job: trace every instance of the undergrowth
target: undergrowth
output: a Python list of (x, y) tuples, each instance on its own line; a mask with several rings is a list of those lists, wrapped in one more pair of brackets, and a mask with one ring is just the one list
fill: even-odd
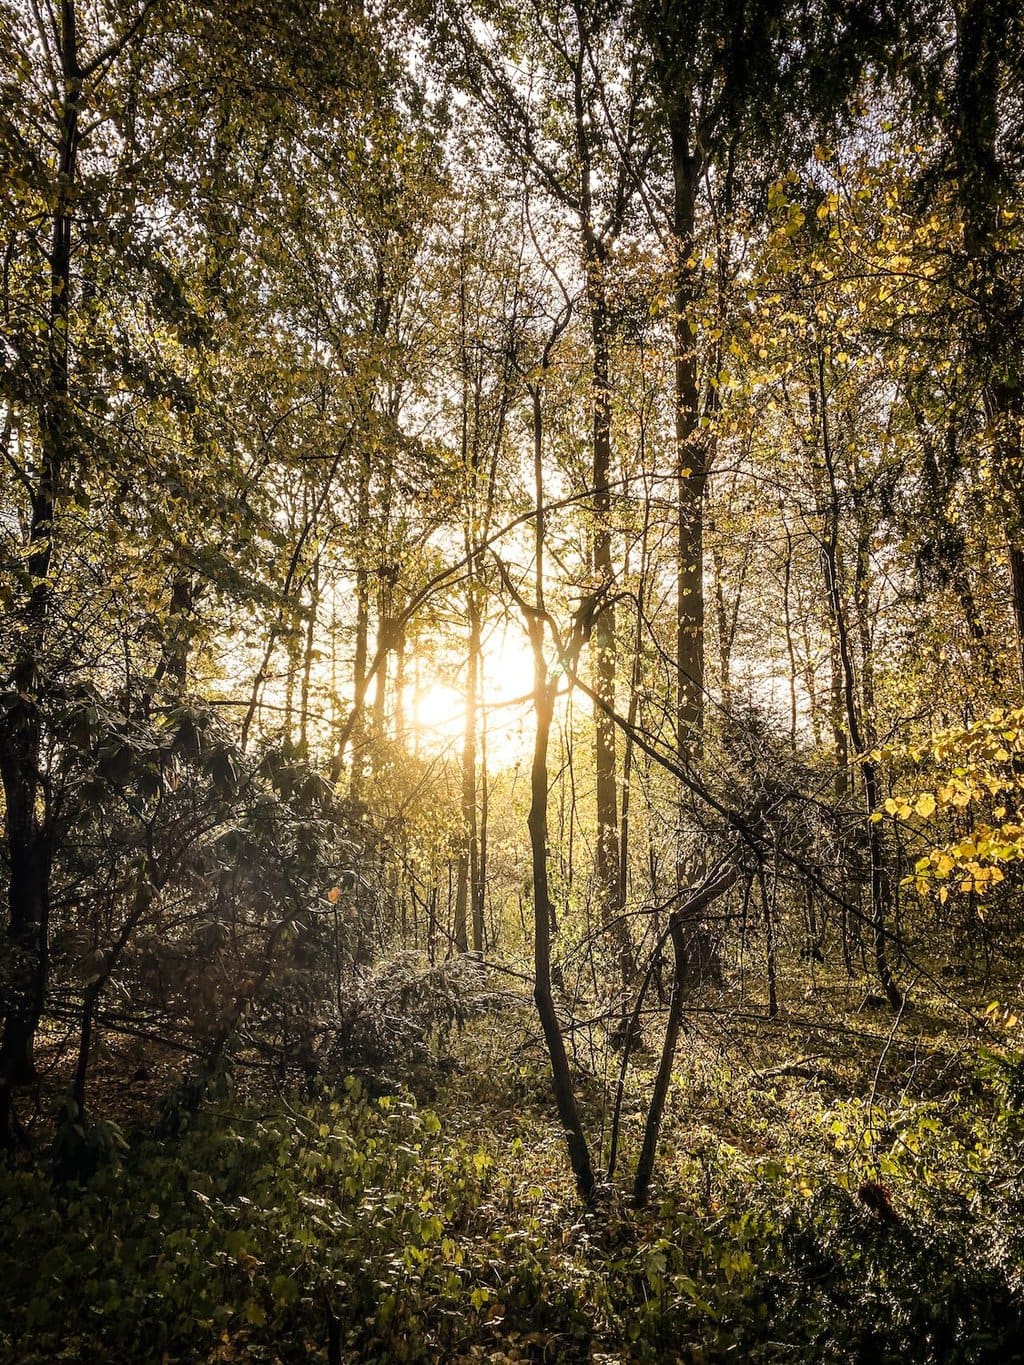
[(688, 1128), (684, 1082), (677, 1082), (675, 1119), (665, 1138), (665, 1176), (650, 1210), (631, 1211), (616, 1188), (592, 1211), (580, 1211), (568, 1187), (558, 1133), (524, 1105), (518, 1137), (508, 1126), (458, 1133), (407, 1098), (371, 1096), (357, 1080), (315, 1103), (208, 1104), (192, 1122), (134, 1138), (79, 1181), (59, 1181), (41, 1168), (0, 1172), (6, 1235), (0, 1245), (0, 1352), (11, 1361), (516, 1361), (1012, 1361), (1024, 1358), (1020, 1281), (1024, 1258), (1024, 1124), (1019, 1113), (1022, 1064), (1002, 1057), (984, 1061), (963, 1089), (940, 1100), (896, 1098), (831, 1102), (806, 1085), (725, 1086)]

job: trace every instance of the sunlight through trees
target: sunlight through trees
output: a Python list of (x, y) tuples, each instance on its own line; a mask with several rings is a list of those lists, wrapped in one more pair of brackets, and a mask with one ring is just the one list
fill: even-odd
[[(890, 1188), (876, 1111), (971, 1085), (888, 1071), (908, 1037), (984, 1066), (990, 1114), (1014, 1112), (1022, 946), (1024, 594), (1024, 23), (1011, 0), (879, 1), (457, 0), (389, 5), (301, 0), (0, 0), (0, 757), (4, 922), (0, 968), (0, 1136), (14, 1172), (52, 1139), (59, 1178), (86, 1181), (118, 1159), (136, 1069), (178, 1139), (219, 1086), (330, 1105), (353, 1074), (372, 1092), (432, 1097), (494, 1068), (494, 1093), (543, 1115), (579, 1201), (638, 1220), (698, 1161), (707, 1219), (717, 1179), (699, 1138), (702, 1048), (764, 1080), (804, 1075), (838, 1039), (870, 1039), (874, 1054), (822, 1100), (821, 1131), (846, 1141), (842, 1103), (863, 1103), (864, 1165), (834, 1181), (887, 1229)], [(331, 1361), (343, 1359), (339, 1282), (316, 1272)], [(255, 1333), (293, 1304), (276, 1261), (277, 1290), (238, 1309)], [(643, 1301), (659, 1302), (673, 1256), (651, 1231)], [(470, 1303), (479, 1329), (500, 1319), (498, 1283), (483, 1276)], [(469, 1137), (456, 1156), (431, 1155), (482, 1200)], [(362, 1090), (326, 1126), (379, 1122)], [(689, 1270), (688, 1311), (726, 1323)], [(422, 1221), (407, 1231), (417, 1274), (433, 1255)], [(399, 1156), (386, 1177), (434, 1206)], [(654, 1326), (636, 1359), (673, 1359)], [(269, 1120), (259, 1145), (299, 1143)], [(755, 1266), (720, 1262), (729, 1286)]]

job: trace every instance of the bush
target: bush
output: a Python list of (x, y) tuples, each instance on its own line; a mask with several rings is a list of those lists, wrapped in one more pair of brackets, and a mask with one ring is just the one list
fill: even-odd
[[(970, 1111), (966, 1100), (942, 1114), (933, 1103), (893, 1104), (871, 1145), (864, 1142), (867, 1107), (850, 1101), (826, 1110), (810, 1101), (800, 1121), (834, 1145), (755, 1157), (706, 1129), (689, 1132), (690, 1150), (657, 1206), (637, 1216), (608, 1194), (605, 1204), (584, 1214), (574, 1206), (554, 1132), (483, 1148), (445, 1135), (437, 1116), (399, 1097), (371, 1098), (359, 1080), (348, 1080), (334, 1099), (223, 1112), (208, 1101), (185, 1130), (143, 1140), (75, 1185), (56, 1185), (37, 1170), (0, 1172), (8, 1233), (0, 1247), (0, 1357), (21, 1363), (145, 1361), (587, 1361), (602, 1353), (625, 1361), (1012, 1362), (1024, 1337), (1019, 1226), (1024, 1210), (1019, 1116), (990, 1088)], [(870, 1197), (870, 1177), (881, 1170), (894, 1189), (891, 1218)], [(773, 1113), (771, 1093), (748, 1096), (751, 1113)]]

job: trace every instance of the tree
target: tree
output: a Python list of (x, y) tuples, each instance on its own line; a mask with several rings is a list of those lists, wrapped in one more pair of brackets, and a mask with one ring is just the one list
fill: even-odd
[[(70, 683), (89, 678), (118, 693), (127, 718), (178, 702), (191, 683), (197, 604), (214, 596), (260, 602), (255, 548), (277, 515), (267, 481), (252, 477), (269, 463), (253, 427), (239, 439), (233, 404), (252, 376), (224, 359), (219, 347), (252, 327), (260, 291), (241, 267), (246, 252), (265, 245), (252, 220), (280, 193), (244, 155), (255, 146), (270, 160), (304, 131), (297, 77), (308, 75), (307, 92), (338, 115), (334, 67), (306, 65), (300, 54), (307, 39), (339, 61), (353, 33), (340, 10), (319, 29), (286, 30), (280, 17), (181, 15), (145, 3), (128, 11), (100, 6), (84, 18), (75, 0), (67, 0), (51, 15), (4, 12), (4, 27), (15, 43), (20, 120), (5, 116), (3, 150), (14, 193), (4, 220), (9, 364), (3, 383), (6, 469), (4, 547), (10, 585), (4, 636), (4, 698), (0, 740), (9, 882), (4, 1035), (0, 1048), (0, 1118), (10, 1139), (12, 1091), (33, 1078), (32, 1047), (47, 996), (52, 875), (68, 813), (57, 808), (52, 774), (60, 762), (59, 700)], [(269, 85), (240, 112), (241, 44), (250, 56), (261, 51), (270, 70), (289, 71), (290, 100)], [(104, 659), (112, 638), (126, 645), (123, 677)], [(119, 600), (125, 563), (146, 569)], [(126, 607), (134, 625), (120, 637), (115, 626)], [(181, 81), (170, 94), (163, 86), (169, 70)], [(90, 575), (102, 585), (90, 605)]]
[[(439, 36), (454, 51), (461, 79), (469, 86), (510, 159), (573, 225), (590, 337), (590, 490), (592, 498), (587, 594), (595, 603), (593, 662), (598, 693), (609, 703), (614, 696), (616, 639), (614, 603), (609, 594), (615, 578), (612, 511), (611, 328), (608, 294), (612, 254), (629, 214), (633, 188), (630, 175), (640, 94), (634, 65), (624, 56), (625, 80), (615, 83), (604, 73), (613, 53), (622, 56), (622, 34), (612, 7), (580, 2), (563, 15), (534, 6), (531, 25), (524, 28), (520, 13), (507, 9), (492, 12), (487, 34), (480, 33), (468, 8), (452, 5), (439, 15)], [(614, 730), (600, 709), (595, 714), (595, 778), (597, 813), (596, 867), (603, 921), (621, 938), (617, 769)], [(534, 74), (525, 88), (503, 54), (503, 47), (519, 52)]]

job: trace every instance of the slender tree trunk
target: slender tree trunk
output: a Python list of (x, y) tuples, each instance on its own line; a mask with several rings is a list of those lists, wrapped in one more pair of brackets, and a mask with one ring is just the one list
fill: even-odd
[(543, 559), (545, 524), (543, 492), (541, 402), (539, 387), (533, 388), (536, 519), (535, 540), (536, 608), (527, 619), (534, 664), (534, 707), (536, 728), (531, 771), (531, 803), (528, 818), (531, 854), (534, 912), (534, 997), (551, 1065), (554, 1096), (579, 1194), (587, 1204), (593, 1200), (597, 1189), (589, 1149), (577, 1105), (564, 1040), (553, 1001), (551, 977), (551, 940), (553, 913), (548, 877), (548, 748), (558, 681), (549, 677), (544, 651), (543, 596)]
[[(371, 513), (371, 497), (374, 468), (371, 453), (373, 446), (373, 417), (379, 393), (371, 378), (362, 403), (356, 496), (356, 564), (355, 581), (356, 615), (353, 666), (353, 705), (337, 743), (330, 768), (333, 782), (340, 780), (347, 743), (352, 743), (353, 757), (350, 778), (350, 794), (353, 800), (360, 800), (363, 776), (365, 733), (364, 716), (366, 698), (371, 680), (369, 672)], [(386, 242), (382, 245), (377, 265), (376, 286), (371, 331), (378, 345), (382, 346), (391, 323), (392, 307), (385, 257)], [(378, 696), (387, 670), (387, 639), (383, 638), (382, 620), (378, 628), (378, 653), (383, 645), (384, 654), (376, 670)], [(380, 499), (383, 504), (387, 499), (385, 490)]]
[(299, 668), (298, 651), (299, 645), (294, 635), (289, 634), (286, 641), (286, 669), (283, 730), (285, 740), (290, 744), (293, 739), (294, 709), (296, 684)]
[(531, 774), (531, 804), (528, 822), (531, 846), (534, 910), (534, 998), (550, 1059), (554, 1097), (560, 1121), (565, 1134), (571, 1164), (581, 1198), (590, 1203), (595, 1195), (595, 1181), (587, 1142), (579, 1114), (562, 1033), (552, 997), (550, 944), (552, 915), (547, 870), (547, 815), (548, 785), (547, 752), (557, 683), (547, 680), (542, 643), (534, 646), (540, 656), (536, 669), (534, 700), (536, 731)]
[[(808, 375), (808, 405), (811, 434), (807, 444), (807, 453), (812, 466), (815, 496), (822, 523), (822, 532), (819, 542), (821, 564), (826, 592), (827, 611), (826, 618), (829, 641), (829, 689), (828, 721), (832, 734), (834, 761), (834, 789), (837, 802), (845, 801), (849, 788), (849, 745), (846, 726), (846, 712), (840, 629), (840, 618), (844, 620), (841, 596), (842, 573), (839, 540), (839, 507), (827, 484), (826, 470), (819, 459), (816, 444), (822, 419), (819, 407), (819, 377)], [(833, 582), (836, 586), (836, 596), (834, 601)], [(837, 616), (836, 600), (840, 609)]]
[(483, 721), (480, 738), (480, 801), (478, 847), (478, 876), (472, 901), (472, 914), (474, 951), (482, 958), (488, 948), (488, 938), (485, 919), (488, 866), (489, 775), (488, 765), (486, 712), (483, 708), (483, 672), (481, 668), (480, 682), (481, 692), (481, 706)]
[(1017, 644), (1017, 660), (1021, 682), (1024, 687), (1024, 467), (1024, 388), (1006, 384), (990, 384), (985, 395), (986, 412), (993, 435), (997, 469), (1004, 503), (1014, 625)]
[(35, 1079), (34, 1041), (46, 999), (49, 964), (49, 923), (52, 850), (42, 770), (43, 721), (38, 702), (45, 671), (44, 653), (52, 603), (51, 569), (56, 531), (57, 498), (71, 458), (69, 360), (68, 353), (72, 290), (72, 244), (82, 78), (78, 62), (75, 0), (62, 0), (57, 38), (62, 80), (57, 180), (49, 268), (46, 376), (39, 414), (40, 455), (38, 474), (31, 498), (26, 565), (30, 583), (9, 684), (17, 699), (6, 711), (0, 729), (0, 767), (5, 799), (5, 831), (9, 862), (9, 913), (5, 950), (6, 997), (0, 1055), (0, 1143), (9, 1144), (14, 1137), (13, 1090)]
[(790, 751), (795, 755), (797, 751), (797, 721), (798, 717), (797, 696), (797, 688), (798, 674), (792, 620), (791, 596), (793, 558), (792, 532), (786, 524), (786, 548), (784, 566), (784, 583), (783, 588), (784, 622), (789, 669), (790, 731)]
[(815, 749), (821, 748), (823, 730), (822, 705), (818, 680), (818, 672), (815, 660), (815, 651), (811, 643), (811, 612), (805, 609), (800, 612), (800, 641), (802, 648), (802, 673), (809, 700), (809, 708), (813, 740)]
[(389, 666), (389, 656), (392, 650), (394, 636), (390, 612), (390, 585), (382, 583), (378, 598), (378, 627), (377, 652), (383, 656), (375, 678), (375, 688), (372, 709), (372, 731), (375, 741), (384, 738), (387, 712), (387, 701)]
[[(480, 696), (483, 666), (482, 647), (484, 557), (478, 546), (489, 522), (494, 490), (494, 475), (487, 482), (488, 492), (481, 512), (479, 494), (483, 433), (482, 429), (483, 385), (480, 357), (470, 345), (467, 288), (466, 236), (464, 228), (459, 281), (459, 340), (461, 383), (461, 456), (465, 490), (464, 545), (469, 573), (466, 585), (467, 638), (465, 705), (461, 782), (462, 839), (459, 852), (455, 934), (457, 951), (468, 952), (470, 945), (477, 958), (483, 957), (483, 888), (481, 874), (480, 817), (478, 806), (478, 743)], [(504, 398), (498, 413), (494, 455), (496, 461), (504, 417)]]
[(356, 552), (355, 596), (356, 615), (353, 666), (353, 706), (358, 709), (352, 735), (353, 755), (349, 786), (351, 799), (358, 801), (361, 794), (364, 756), (362, 752), (363, 728), (361, 721), (362, 707), (367, 685), (366, 681), (368, 662), (370, 609), (368, 564), (370, 515), (370, 486), (371, 470), (369, 450), (365, 447), (360, 450), (356, 502), (357, 547)]
[[(699, 431), (699, 380), (695, 310), (701, 284), (694, 260), (697, 192), (701, 161), (692, 144), (691, 90), (673, 85), (662, 90), (667, 112), (673, 178), (674, 322), (674, 451), (677, 497), (676, 672), (676, 744), (681, 762), (700, 767), (703, 757), (705, 670), (704, 509), (707, 480), (707, 451)], [(684, 931), (675, 990), (684, 989), (687, 955), (693, 958), (702, 974), (714, 961), (714, 949), (697, 911), (692, 911), (690, 924)], [(681, 817), (675, 867), (676, 890), (681, 895), (688, 875)]]
[[(579, 222), (591, 338), (591, 419), (593, 519), (590, 548), (594, 592), (608, 591), (614, 579), (610, 478), (612, 467), (610, 325), (606, 281), (607, 247), (595, 222), (591, 121), (585, 90), (587, 76), (585, 51), (581, 45), (574, 67), (574, 100), (575, 130), (580, 172)], [(593, 713), (595, 730), (596, 870), (602, 923), (612, 929), (621, 944), (620, 861), (618, 818), (618, 787), (615, 726), (603, 706), (595, 705)], [(607, 602), (594, 621), (591, 641), (594, 690), (601, 702), (614, 709), (616, 661), (615, 611)], [(577, 24), (583, 25), (577, 10)]]
[(400, 749), (405, 746), (406, 728), (404, 701), (406, 689), (407, 637), (404, 620), (400, 620), (396, 625), (395, 664), (395, 681), (394, 685), (395, 705), (394, 735), (396, 744)]
[(821, 448), (831, 502), (830, 533), (822, 542), (831, 615), (835, 624), (840, 658), (846, 719), (852, 745), (861, 759), (859, 766), (863, 785), (870, 863), (871, 921), (875, 968), (879, 981), (893, 1010), (899, 1012), (905, 1005), (904, 995), (896, 984), (889, 965), (887, 946), (891, 883), (882, 840), (881, 825), (869, 819), (879, 804), (877, 765), (865, 749), (857, 702), (855, 671), (839, 577), (837, 560), (839, 505), (826, 402), (824, 353), (818, 350), (818, 390)]
[(777, 883), (777, 870), (772, 866), (772, 890), (769, 896), (767, 884), (767, 869), (762, 864), (758, 874), (765, 942), (766, 964), (766, 976), (768, 995), (768, 1018), (774, 1018), (778, 1015), (777, 968), (775, 937), (775, 899)]
[(172, 582), (166, 623), (164, 626), (160, 657), (147, 690), (151, 695), (166, 679), (177, 697), (183, 697), (187, 688), (188, 664), (193, 615), (202, 590), (192, 575), (183, 570), (177, 573)]
[(954, 591), (973, 639), (979, 647), (985, 666), (998, 685), (1000, 672), (971, 583), (968, 567), (966, 536), (956, 514), (952, 485), (956, 460), (957, 428), (952, 418), (947, 421), (945, 441), (945, 459), (941, 458), (935, 437), (920, 406), (910, 397), (908, 401), (921, 444), (923, 481), (929, 517), (934, 527), (932, 542), (936, 547), (935, 574), (943, 587), (948, 582)]
[(862, 739), (866, 748), (873, 747), (876, 739), (875, 720), (875, 679), (870, 596), (870, 546), (872, 529), (864, 508), (860, 508), (858, 517), (856, 557), (853, 592), (858, 644), (862, 727)]
[[(592, 473), (594, 518), (592, 538), (593, 578), (598, 589), (611, 584), (614, 577), (611, 522), (611, 448), (609, 346), (608, 323), (602, 261), (595, 242), (588, 245), (588, 292), (592, 337), (593, 469)], [(615, 726), (604, 708), (594, 708), (597, 827), (597, 875), (603, 923), (615, 925), (621, 913), (620, 852), (618, 830), (618, 786)], [(616, 660), (615, 615), (612, 605), (605, 604), (594, 622), (592, 644), (595, 692), (610, 706), (614, 708)], [(616, 937), (621, 939), (621, 924), (616, 930)]]
[(693, 312), (700, 286), (693, 261), (697, 183), (700, 164), (690, 145), (690, 108), (688, 92), (674, 91), (669, 102), (669, 129), (672, 153), (675, 302), (674, 338), (675, 450), (678, 508), (676, 640), (677, 746), (681, 757), (700, 762), (704, 706), (704, 616), (703, 547), (704, 501), (707, 478), (706, 455), (698, 434), (699, 388), (696, 327)]
[(309, 731), (309, 712), (312, 678), (316, 622), (319, 606), (320, 578), (320, 557), (318, 553), (314, 559), (309, 578), (309, 592), (308, 615), (306, 626), (300, 697), (300, 724), (299, 729), (300, 743), (304, 753), (308, 751)]
[(721, 703), (724, 712), (728, 715), (732, 712), (731, 661), (732, 651), (732, 634), (725, 600), (723, 578), (723, 564), (721, 555), (716, 546), (712, 558), (714, 573), (714, 592), (720, 677)]
[(642, 579), (638, 594), (637, 622), (633, 645), (633, 656), (630, 673), (630, 687), (627, 711), (628, 726), (624, 745), (620, 836), (619, 903), (624, 907), (627, 901), (630, 828), (631, 787), (634, 750), (632, 733), (636, 726), (638, 712), (642, 662), (642, 636), (644, 620), (643, 602), (644, 594)]
[(654, 1168), (658, 1140), (682, 1021), (687, 963), (686, 932), (681, 918), (673, 912), (670, 921), (669, 930), (673, 953), (673, 975), (663, 1044), (651, 1100), (646, 1120), (643, 1141), (634, 1179), (633, 1200), (636, 1207), (641, 1208), (646, 1204)]
[(481, 926), (478, 922), (479, 882), (479, 841), (477, 795), (477, 763), (478, 689), (481, 649), (481, 616), (478, 589), (471, 580), (467, 587), (467, 613), (469, 628), (467, 647), (467, 668), (464, 729), (461, 772), (461, 811), (463, 830), (458, 859), (458, 875), (455, 916), (455, 945), (458, 952), (469, 952), (471, 931), (473, 951), (478, 955), (482, 954)]
[(729, 865), (720, 870), (695, 892), (670, 912), (669, 933), (673, 950), (673, 973), (668, 1012), (660, 1059), (651, 1100), (646, 1118), (642, 1145), (634, 1178), (633, 1200), (638, 1209), (646, 1204), (654, 1168), (658, 1141), (682, 1022), (688, 964), (688, 927), (701, 916), (710, 904), (733, 885), (737, 876), (736, 867)]
[(1008, 261), (1014, 257), (999, 240), (1003, 182), (1012, 174), (1001, 146), (1002, 104), (1006, 101), (1012, 76), (1003, 74), (1015, 57), (1007, 58), (1006, 8), (996, 0), (963, 0), (953, 10), (956, 26), (956, 86), (950, 106), (955, 116), (951, 130), (956, 155), (959, 197), (969, 272), (961, 287), (974, 296), (980, 316), (970, 321), (989, 376), (983, 394), (1007, 538), (1013, 618), (1021, 678), (1024, 683), (1024, 393), (1018, 290), (1009, 273)]

